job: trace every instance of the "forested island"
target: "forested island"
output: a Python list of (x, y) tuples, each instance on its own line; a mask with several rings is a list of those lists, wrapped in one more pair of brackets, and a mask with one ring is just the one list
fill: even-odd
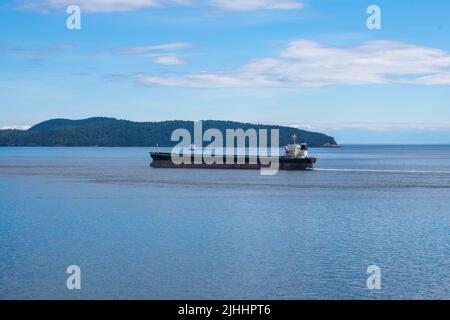
[[(181, 128), (188, 129), (193, 136), (194, 122), (177, 120), (156, 122), (136, 122), (104, 117), (97, 117), (80, 120), (56, 119), (45, 121), (34, 126), (27, 130), (0, 130), (0, 146), (74, 146), (123, 147), (150, 147), (158, 145), (162, 147), (173, 147), (177, 142), (171, 141), (171, 135), (174, 130)], [(312, 147), (319, 147), (337, 144), (334, 138), (324, 134), (282, 126), (254, 124), (229, 121), (206, 120), (202, 122), (204, 131), (210, 128), (217, 128), (225, 135), (225, 129), (241, 129), (246, 130), (251, 128), (256, 129), (279, 129), (280, 137), (280, 145), (285, 145), (292, 142), (292, 135), (297, 134), (297, 141), (306, 141)]]

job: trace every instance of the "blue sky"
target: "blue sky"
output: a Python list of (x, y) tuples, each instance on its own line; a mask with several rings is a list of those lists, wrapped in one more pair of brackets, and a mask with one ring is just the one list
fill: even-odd
[[(0, 128), (28, 126), (50, 118), (81, 118), (101, 115), (140, 121), (176, 119), (220, 119), (288, 125), (324, 132), (334, 136), (340, 143), (450, 143), (450, 24), (449, 20), (450, 2), (437, 0), (432, 1), (294, 0), (190, 0), (35, 0), (2, 1), (0, 8)], [(370, 30), (366, 27), (367, 7), (376, 3), (382, 10), (382, 30)], [(67, 30), (66, 25), (66, 7), (74, 3), (81, 7), (81, 30)]]

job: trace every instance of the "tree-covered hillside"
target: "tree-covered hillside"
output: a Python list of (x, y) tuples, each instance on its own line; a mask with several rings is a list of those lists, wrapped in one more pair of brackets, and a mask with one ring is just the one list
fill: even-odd
[[(116, 147), (148, 147), (152, 146), (171, 147), (178, 142), (171, 142), (171, 135), (174, 130), (180, 128), (189, 129), (193, 138), (193, 129), (194, 123), (190, 121), (135, 122), (110, 118), (91, 118), (80, 120), (54, 119), (38, 124), (25, 131), (19, 130), (0, 130), (0, 146), (93, 146)], [(259, 125), (227, 121), (208, 120), (203, 122), (203, 131), (212, 128), (218, 129), (225, 135), (225, 129), (241, 129), (246, 130), (250, 128), (259, 129), (280, 129), (280, 146), (293, 142), (291, 137), (295, 132), (297, 135), (297, 141), (306, 140), (311, 147), (320, 147), (327, 143), (336, 144), (334, 138), (323, 134), (286, 127), (266, 125)]]

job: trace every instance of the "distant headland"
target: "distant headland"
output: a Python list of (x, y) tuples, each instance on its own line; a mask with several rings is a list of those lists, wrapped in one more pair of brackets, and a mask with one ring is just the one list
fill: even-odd
[[(0, 130), (0, 146), (60, 146), (83, 147), (89, 146), (110, 147), (150, 147), (158, 145), (162, 147), (173, 147), (177, 142), (171, 141), (171, 135), (174, 130), (181, 128), (193, 131), (194, 121), (183, 121), (179, 120), (155, 122), (136, 122), (104, 117), (95, 117), (81, 120), (55, 119), (45, 121), (34, 126), (27, 130)], [(334, 138), (324, 134), (283, 126), (253, 124), (229, 121), (205, 120), (203, 124), (204, 129), (215, 128), (224, 133), (226, 129), (241, 129), (246, 130), (251, 128), (256, 129), (279, 129), (280, 139), (280, 146), (292, 142), (292, 135), (296, 134), (298, 139), (306, 141), (312, 147), (325, 147), (337, 144)]]

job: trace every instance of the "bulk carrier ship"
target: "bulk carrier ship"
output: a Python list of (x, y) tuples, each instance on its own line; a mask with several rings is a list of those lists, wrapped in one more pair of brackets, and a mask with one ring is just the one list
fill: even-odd
[[(212, 163), (205, 161), (203, 154), (196, 154), (191, 152), (196, 148), (191, 146), (190, 150), (190, 160), (179, 164), (175, 164), (172, 159), (172, 153), (150, 152), (152, 160), (150, 166), (154, 168), (186, 168), (209, 169), (259, 169), (270, 166), (270, 162), (264, 160), (272, 159), (272, 162), (274, 157), (260, 157), (248, 155), (242, 156), (216, 155), (211, 157), (218, 158), (223, 161), (216, 161)], [(306, 142), (297, 145), (294, 138), (294, 144), (285, 145), (285, 155), (277, 157), (279, 162), (279, 170), (304, 170), (313, 169), (316, 163), (316, 158), (308, 156), (308, 148)], [(186, 158), (189, 159), (189, 153)]]

